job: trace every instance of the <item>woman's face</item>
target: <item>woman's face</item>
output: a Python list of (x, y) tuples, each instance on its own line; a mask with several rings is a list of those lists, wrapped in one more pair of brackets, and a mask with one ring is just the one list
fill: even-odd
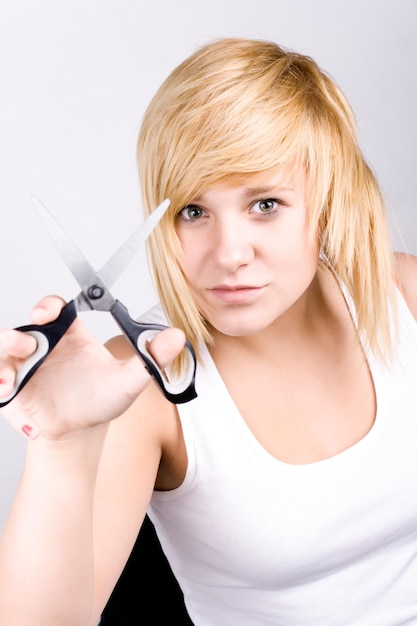
[(317, 271), (318, 257), (318, 246), (309, 233), (308, 214), (305, 198), (305, 175), (300, 171), (289, 175), (273, 169), (263, 173), (239, 178), (235, 176), (206, 190), (180, 211), (176, 219), (176, 227), (183, 251), (182, 268), (201, 312), (211, 325), (220, 332), (232, 336), (247, 336), (263, 330), (292, 308), (309, 287)]

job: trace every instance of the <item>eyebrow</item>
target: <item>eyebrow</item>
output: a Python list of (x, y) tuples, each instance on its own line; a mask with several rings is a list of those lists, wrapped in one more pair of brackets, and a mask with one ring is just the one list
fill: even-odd
[(276, 186), (272, 185), (270, 186), (266, 186), (248, 187), (245, 191), (244, 195), (249, 196), (247, 197), (252, 197), (272, 192), (277, 193), (291, 191), (296, 191), (292, 188), (286, 187), (280, 188)]

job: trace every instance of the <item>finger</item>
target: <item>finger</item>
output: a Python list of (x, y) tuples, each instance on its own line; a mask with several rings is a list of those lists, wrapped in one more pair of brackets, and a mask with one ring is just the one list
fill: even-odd
[(0, 413), (0, 418), (2, 418), (16, 431), (22, 435), (27, 439), (32, 440), (39, 436), (40, 431), (34, 422), (30, 420), (25, 417), (22, 419), (21, 412), (17, 411), (12, 411), (3, 409)]
[(63, 299), (57, 296), (47, 296), (43, 298), (36, 304), (31, 313), (31, 321), (35, 324), (44, 324), (56, 319), (59, 315), (65, 303)]
[[(32, 420), (28, 419), (24, 412), (13, 406), (13, 402), (4, 407), (0, 413), (0, 418), (2, 418), (9, 423), (12, 428), (28, 439), (35, 439), (39, 434), (40, 430)], [(1, 365), (0, 374), (0, 400), (3, 398), (7, 398), (13, 393), (15, 384), (15, 371), (9, 364), (5, 363)]]
[(0, 399), (9, 397), (13, 391), (15, 383), (15, 371), (13, 367), (5, 362), (1, 363), (0, 372)]
[(26, 358), (35, 351), (37, 347), (37, 343), (35, 338), (29, 334), (20, 332), (14, 329), (2, 329), (0, 332), (0, 340), (1, 352), (8, 355), (19, 358)]
[(147, 348), (152, 356), (161, 368), (167, 367), (181, 351), (184, 347), (185, 343), (185, 335), (180, 329), (174, 328), (169, 328), (157, 334), (152, 340), (147, 343)]

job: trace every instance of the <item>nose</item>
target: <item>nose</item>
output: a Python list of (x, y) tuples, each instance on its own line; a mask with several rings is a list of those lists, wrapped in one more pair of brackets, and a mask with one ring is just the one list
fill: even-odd
[(249, 264), (253, 259), (255, 255), (255, 251), (248, 224), (244, 224), (238, 220), (226, 220), (217, 226), (212, 246), (213, 260), (218, 267), (229, 272), (235, 272), (241, 267)]

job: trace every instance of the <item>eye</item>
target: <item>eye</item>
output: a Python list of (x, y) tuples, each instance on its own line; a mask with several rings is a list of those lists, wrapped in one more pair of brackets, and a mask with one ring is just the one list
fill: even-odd
[(190, 204), (181, 209), (177, 215), (177, 218), (182, 219), (186, 221), (195, 221), (205, 215), (205, 211), (196, 205)]
[(269, 198), (268, 199), (260, 200), (254, 203), (251, 208), (251, 211), (255, 213), (265, 214), (269, 214), (278, 212), (279, 208), (282, 203), (281, 203), (275, 199)]

